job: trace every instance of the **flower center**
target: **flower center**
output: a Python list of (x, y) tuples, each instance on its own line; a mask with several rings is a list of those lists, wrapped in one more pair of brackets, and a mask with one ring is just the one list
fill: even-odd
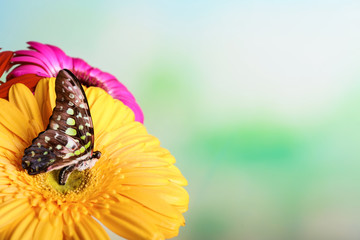
[(108, 90), (104, 84), (98, 78), (91, 76), (89, 76), (87, 72), (77, 71), (76, 72), (74, 68), (73, 72), (77, 77), (81, 83), (87, 87), (96, 86), (94, 87), (99, 87), (107, 91)]
[(50, 172), (42, 173), (33, 176), (29, 175), (24, 171), (23, 175), (26, 181), (33, 182), (30, 184), (36, 188), (31, 191), (36, 196), (40, 196), (44, 199), (46, 199), (51, 202), (56, 202), (57, 205), (62, 205), (62, 204), (80, 201), (85, 201), (98, 193), (103, 188), (99, 186), (102, 185), (102, 174), (98, 171), (91, 169), (81, 171), (73, 171), (70, 175), (65, 185), (60, 185), (58, 182), (58, 177), (60, 170), (55, 170)]
[(55, 170), (50, 172), (39, 174), (33, 177), (35, 186), (42, 192), (45, 197), (62, 199), (75, 200), (83, 197), (93, 190), (94, 186), (94, 177), (90, 170), (80, 171), (73, 171), (70, 175), (65, 185), (60, 185), (58, 182), (58, 178), (60, 170)]
[(85, 186), (85, 181), (87, 177), (85, 172), (83, 171), (74, 171), (70, 174), (68, 179), (65, 185), (61, 185), (58, 183), (60, 170), (54, 170), (56, 171), (52, 171), (47, 174), (47, 183), (55, 190), (60, 193), (65, 194), (69, 193), (70, 192), (75, 192), (77, 193), (82, 190)]

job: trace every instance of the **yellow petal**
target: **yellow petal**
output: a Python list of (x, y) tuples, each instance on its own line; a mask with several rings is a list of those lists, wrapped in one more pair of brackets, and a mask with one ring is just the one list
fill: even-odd
[(0, 123), (0, 148), (12, 151), (14, 153), (18, 151), (18, 149), (14, 143), (16, 141), (20, 141), (20, 139), (19, 138), (14, 136), (11, 132), (2, 125)]
[(182, 218), (182, 216), (180, 212), (163, 199), (162, 198), (158, 193), (152, 190), (152, 188), (141, 187), (137, 186), (131, 186), (129, 191), (123, 191), (121, 194), (131, 199), (147, 208), (149, 208), (161, 214), (174, 218)]
[(63, 222), (65, 223), (63, 227), (63, 232), (66, 237), (66, 239), (70, 239), (77, 234), (76, 233), (74, 227), (74, 225), (73, 220), (72, 220), (69, 212), (63, 212)]
[(102, 96), (107, 94), (104, 90), (100, 88), (94, 87), (84, 88), (83, 86), (86, 95), (87, 97), (88, 103), (90, 108), (92, 108), (94, 103), (96, 102), (96, 100)]
[(179, 219), (181, 218), (176, 219), (167, 217), (163, 215), (157, 213), (149, 209), (144, 208), (144, 212), (145, 212), (151, 216), (152, 218), (153, 223), (157, 225), (159, 229), (164, 233), (165, 238), (171, 238), (177, 236), (179, 231), (179, 227), (185, 225), (184, 219)]
[(104, 130), (107, 126), (109, 121), (110, 121), (109, 117), (111, 116), (110, 111), (107, 111), (108, 107), (110, 108), (113, 104), (113, 101), (108, 101), (109, 99), (103, 90), (97, 91), (98, 90), (93, 88), (89, 88), (85, 91), (88, 93), (87, 96), (88, 103), (90, 107), (93, 122), (95, 134), (98, 134), (99, 132)]
[(76, 224), (75, 225), (75, 230), (77, 234), (75, 238), (82, 240), (83, 239), (99, 239), (103, 240), (110, 239), (108, 235), (101, 225), (97, 223), (94, 219), (89, 216), (82, 216), (80, 221)]
[(49, 216), (43, 219), (39, 218), (38, 217), (39, 221), (36, 228), (34, 236), (34, 239), (40, 239), (55, 240), (62, 239), (63, 234), (62, 233), (63, 229), (62, 229), (61, 225), (54, 226), (50, 223), (53, 221), (57, 221), (55, 220), (50, 220), (50, 218), (60, 218), (60, 216), (53, 216), (47, 215)]
[[(109, 111), (113, 114), (112, 115), (110, 119), (109, 124), (106, 130), (108, 131), (110, 130), (111, 131), (116, 129), (120, 126), (126, 125), (126, 124), (134, 122), (135, 117), (133, 111), (122, 103), (122, 102), (116, 99), (112, 99), (113, 103), (112, 108), (117, 110), (117, 112), (113, 111)], [(141, 123), (137, 122), (139, 125), (143, 125)], [(111, 96), (107, 95), (108, 99), (109, 98)]]
[(169, 181), (165, 178), (159, 175), (143, 172), (131, 172), (127, 173), (124, 173), (124, 179), (121, 180), (121, 184), (128, 185), (164, 185), (168, 184)]
[(19, 223), (20, 223), (22, 219), (20, 218), (19, 218), (13, 222), (14, 223), (8, 225), (8, 226), (5, 227), (0, 230), (0, 239), (10, 239), (11, 237), (11, 236)]
[(154, 187), (152, 190), (155, 192), (159, 193), (164, 200), (170, 204), (176, 206), (179, 211), (183, 212), (187, 211), (187, 209), (189, 202), (189, 196), (186, 190), (182, 187), (178, 185), (173, 183), (169, 183), (168, 185), (159, 187)]
[(55, 80), (54, 78), (48, 79), (50, 78), (46, 78), (39, 81), (35, 90), (35, 97), (37, 101), (40, 111), (42, 114), (43, 128), (45, 129), (49, 122), (49, 119), (52, 113), (53, 108), (55, 107), (55, 103), (56, 97), (54, 84)]
[(33, 239), (35, 229), (38, 223), (38, 219), (35, 216), (35, 215), (34, 211), (30, 211), (17, 225), (14, 232), (12, 234), (10, 239), (13, 240), (21, 239), (25, 240), (29, 240)]
[[(92, 101), (91, 113), (95, 113), (90, 115), (92, 115), (93, 124), (94, 126), (95, 136), (99, 134), (106, 129), (109, 124), (111, 120), (111, 116), (113, 115), (112, 111), (108, 111), (107, 108), (112, 109), (113, 105), (113, 101), (109, 99), (107, 95), (105, 94), (97, 95), (95, 100), (93, 95), (88, 96), (88, 101)], [(116, 112), (117, 109), (112, 110)], [(106, 106), (108, 107), (103, 107)]]
[[(125, 124), (125, 123), (132, 122), (134, 118), (133, 113), (131, 110), (118, 100), (114, 99), (103, 90), (95, 87), (89, 87), (86, 91), (88, 102), (91, 109), (93, 121), (94, 127), (95, 133), (97, 134), (104, 130), (109, 132), (114, 130)], [(111, 109), (111, 111), (108, 110)]]
[(0, 177), (0, 187), (1, 185), (5, 185), (9, 184), (10, 185), (11, 184), (11, 180), (9, 178), (5, 177)]
[(30, 207), (29, 203), (27, 199), (13, 199), (15, 200), (5, 202), (0, 205), (0, 229), (8, 224), (11, 224), (12, 222), (26, 214), (27, 214), (27, 211)]
[[(123, 159), (125, 155), (127, 160), (129, 156), (134, 158), (131, 158), (136, 161), (138, 159), (138, 155), (146, 151), (145, 157), (142, 161), (148, 157), (152, 157), (154, 154), (151, 153), (155, 150), (156, 151), (153, 147), (149, 147), (150, 145), (155, 144), (159, 145), (158, 139), (150, 135), (146, 134), (135, 134), (131, 135), (119, 135), (113, 138), (113, 142), (107, 145), (106, 147), (111, 158), (122, 157)], [(159, 155), (159, 152), (155, 152), (155, 154)]]
[(6, 100), (4, 99), (0, 99), (0, 124), (2, 125), (16, 135), (21, 139), (27, 142), (30, 136), (28, 136), (28, 131), (26, 130), (30, 127), (25, 123), (28, 123), (29, 119), (19, 110)]
[(30, 119), (34, 119), (39, 125), (39, 126), (43, 127), (43, 124), (41, 115), (37, 102), (29, 88), (28, 88), (23, 84), (15, 84), (10, 88), (9, 93), (9, 102), (14, 104), (25, 116)]
[(149, 215), (143, 214), (142, 207), (134, 205), (127, 205), (125, 206), (120, 203), (111, 205), (110, 209), (110, 213), (102, 215), (99, 220), (112, 231), (117, 234), (127, 239), (164, 239), (163, 234), (159, 230), (153, 223), (152, 219)]
[(123, 170), (122, 172), (123, 174), (130, 173), (135, 173), (135, 172), (140, 174), (143, 173), (147, 174), (150, 173), (158, 176), (162, 176), (163, 178), (167, 179), (171, 182), (175, 183), (181, 186), (185, 186), (187, 185), (187, 181), (182, 175), (179, 169), (173, 165), (161, 166), (156, 166), (158, 167), (153, 166), (149, 167), (141, 163), (138, 167), (128, 168)]
[(108, 148), (125, 145), (122, 141), (126, 136), (132, 136), (137, 135), (135, 136), (142, 135), (147, 135), (147, 131), (143, 125), (137, 122), (131, 122), (133, 123), (129, 123), (122, 125), (119, 124), (118, 128), (111, 131), (106, 130), (106, 133), (109, 141), (107, 145), (107, 143), (99, 143), (102, 144), (106, 144)]
[(56, 104), (56, 100), (55, 83), (55, 78), (50, 78), (49, 81), (49, 98), (51, 110), (53, 110), (55, 108)]

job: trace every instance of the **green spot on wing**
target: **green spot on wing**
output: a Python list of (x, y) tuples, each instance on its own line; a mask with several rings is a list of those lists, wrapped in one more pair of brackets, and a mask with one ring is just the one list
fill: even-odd
[(68, 109), (67, 110), (67, 114), (72, 115), (74, 114), (74, 110), (70, 108)]
[(72, 118), (68, 118), (66, 123), (69, 125), (74, 126), (75, 124), (75, 120)]
[(91, 143), (91, 141), (89, 141), (85, 146), (86, 149), (90, 147)]
[(66, 134), (72, 136), (76, 136), (77, 132), (75, 129), (71, 128), (67, 128), (65, 132)]
[(84, 153), (85, 151), (85, 147), (81, 147), (80, 149), (80, 153)]

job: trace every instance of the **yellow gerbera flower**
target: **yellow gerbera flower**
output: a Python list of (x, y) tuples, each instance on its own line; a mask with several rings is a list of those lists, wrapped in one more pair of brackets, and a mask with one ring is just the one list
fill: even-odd
[(110, 239), (105, 231), (93, 216), (116, 234), (129, 239), (162, 239), (176, 236), (180, 226), (185, 224), (182, 214), (188, 208), (188, 193), (181, 187), (187, 184), (186, 180), (174, 165), (175, 160), (168, 150), (161, 148), (158, 139), (148, 134), (142, 124), (135, 121), (133, 112), (118, 100), (114, 99), (100, 88), (90, 87), (85, 90), (94, 124), (95, 136), (94, 150), (101, 151), (102, 156), (93, 168), (80, 172), (73, 172), (64, 186), (58, 184), (57, 171), (30, 176), (21, 166), (21, 159), (25, 149), (38, 134), (46, 128), (55, 103), (55, 78), (49, 78), (39, 81), (34, 95), (24, 84), (14, 84), (9, 91), (9, 101), (0, 98), (0, 239)]

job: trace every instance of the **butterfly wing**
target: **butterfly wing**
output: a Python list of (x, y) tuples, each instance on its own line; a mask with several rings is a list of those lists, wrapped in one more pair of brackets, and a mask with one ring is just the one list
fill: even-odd
[(63, 69), (59, 72), (56, 78), (55, 88), (56, 94), (56, 105), (50, 118), (48, 127), (44, 132), (40, 133), (38, 137), (33, 140), (32, 145), (25, 150), (22, 160), (22, 164), (23, 168), (28, 170), (28, 173), (32, 175), (53, 170), (62, 168), (90, 158), (93, 152), (94, 134), (93, 126), (89, 106), (83, 89), (80, 83), (74, 75), (68, 70)]

